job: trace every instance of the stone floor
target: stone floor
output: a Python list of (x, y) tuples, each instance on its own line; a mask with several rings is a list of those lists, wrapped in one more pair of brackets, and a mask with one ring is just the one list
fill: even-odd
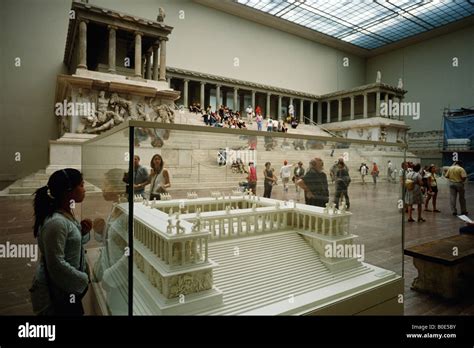
[[(351, 200), (351, 232), (360, 236), (355, 242), (365, 245), (365, 262), (395, 271), (400, 274), (404, 273), (405, 281), (405, 314), (410, 315), (474, 315), (474, 296), (454, 301), (447, 301), (435, 296), (418, 293), (409, 288), (417, 272), (410, 257), (403, 257), (402, 236), (402, 214), (398, 212), (399, 184), (379, 183), (376, 188), (370, 183), (366, 185), (357, 184), (351, 185), (349, 192)], [(36, 264), (28, 259), (0, 259), (0, 315), (9, 315), (32, 314), (28, 291)], [(457, 234), (459, 227), (463, 225), (459, 219), (451, 215), (448, 204), (449, 200), (447, 187), (441, 182), (438, 208), (443, 212), (439, 214), (424, 212), (425, 223), (405, 223), (405, 245), (410, 246)], [(32, 233), (33, 215), (31, 197), (20, 198), (0, 198), (0, 244), (11, 243), (35, 243)], [(82, 209), (84, 217), (105, 217), (110, 210), (110, 202), (105, 202), (100, 195), (89, 195), (75, 214), (80, 217)], [(282, 199), (295, 199), (294, 185), (290, 185), (289, 192), (285, 198), (281, 185), (274, 187), (273, 198)], [(468, 184), (466, 191), (466, 197), (468, 204), (468, 210), (474, 214), (474, 184)], [(185, 197), (186, 192), (173, 192), (173, 198)], [(264, 190), (259, 187), (257, 193), (262, 194)], [(197, 191), (201, 196), (206, 193)]]

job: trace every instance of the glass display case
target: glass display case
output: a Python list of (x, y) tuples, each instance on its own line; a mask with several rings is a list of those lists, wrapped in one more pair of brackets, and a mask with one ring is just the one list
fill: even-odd
[(400, 297), (403, 293), (403, 172), (400, 165), (407, 160), (405, 146), (400, 143), (379, 142), (286, 133), (129, 121), (85, 143), (82, 148), (82, 169), (85, 180), (95, 187), (82, 204), (82, 217), (93, 219), (94, 238), (88, 245), (88, 259), (93, 279), (94, 298), (97, 312), (106, 315), (298, 315), (321, 314), (404, 314)]

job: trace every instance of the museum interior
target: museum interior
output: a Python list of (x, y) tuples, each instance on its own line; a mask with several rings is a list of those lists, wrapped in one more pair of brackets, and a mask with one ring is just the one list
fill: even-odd
[[(123, 315), (378, 315), (382, 316), (474, 315), (474, 171), (474, 1), (197, 0), (5, 0), (0, 2), (1, 82), (0, 259), (0, 315), (56, 314), (65, 308), (96, 316)], [(78, 303), (60, 304), (54, 296), (79, 296)]]

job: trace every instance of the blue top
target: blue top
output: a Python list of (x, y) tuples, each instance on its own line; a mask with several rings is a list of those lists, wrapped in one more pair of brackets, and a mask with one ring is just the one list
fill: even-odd
[[(54, 213), (51, 217), (46, 218), (39, 230), (38, 238), (38, 244), (42, 257), (39, 262), (33, 283), (32, 292), (32, 299), (33, 309), (36, 313), (41, 312), (50, 307), (49, 290), (54, 293), (81, 294), (87, 288), (89, 280), (84, 249), (82, 245), (88, 242), (90, 238), (90, 234), (82, 236), (80, 223), (69, 219), (62, 214), (58, 213)], [(49, 279), (46, 278), (44, 260), (46, 262)]]

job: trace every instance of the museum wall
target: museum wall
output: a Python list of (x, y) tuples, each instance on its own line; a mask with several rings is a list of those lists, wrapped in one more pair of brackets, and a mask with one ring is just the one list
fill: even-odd
[[(403, 78), (404, 87), (408, 92), (404, 101), (420, 102), (420, 118), (416, 120), (412, 118), (405, 118), (407, 124), (411, 127), (411, 131), (429, 131), (442, 129), (442, 116), (444, 107), (456, 108), (461, 107), (474, 107), (474, 26), (457, 31), (371, 58), (367, 59), (366, 79), (367, 83), (375, 81), (377, 71), (380, 70), (382, 74), (382, 82), (397, 86), (399, 77)], [(458, 67), (453, 67), (453, 57), (458, 57)]]
[[(166, 10), (166, 23), (175, 28), (167, 46), (167, 61), (169, 66), (245, 80), (317, 94), (327, 93), (360, 85), (365, 82), (365, 59), (353, 56), (329, 47), (197, 4), (189, 0), (164, 1), (160, 0), (89, 0), (90, 4), (101, 6), (155, 20), (160, 6)], [(67, 72), (63, 62), (68, 22), (68, 12), (72, 2), (63, 0), (2, 0), (0, 4), (1, 72), (1, 113), (0, 142), (2, 149), (0, 156), (0, 180), (13, 180), (45, 168), (48, 163), (48, 140), (57, 138), (57, 127), (53, 112), (56, 81), (56, 75)], [(349, 67), (342, 67), (342, 57), (350, 57)], [(16, 56), (21, 58), (21, 67), (14, 66)], [(239, 66), (234, 68), (234, 58), (239, 58)], [(184, 19), (179, 18), (180, 10), (184, 11)], [(19, 152), (22, 160), (16, 161)]]

